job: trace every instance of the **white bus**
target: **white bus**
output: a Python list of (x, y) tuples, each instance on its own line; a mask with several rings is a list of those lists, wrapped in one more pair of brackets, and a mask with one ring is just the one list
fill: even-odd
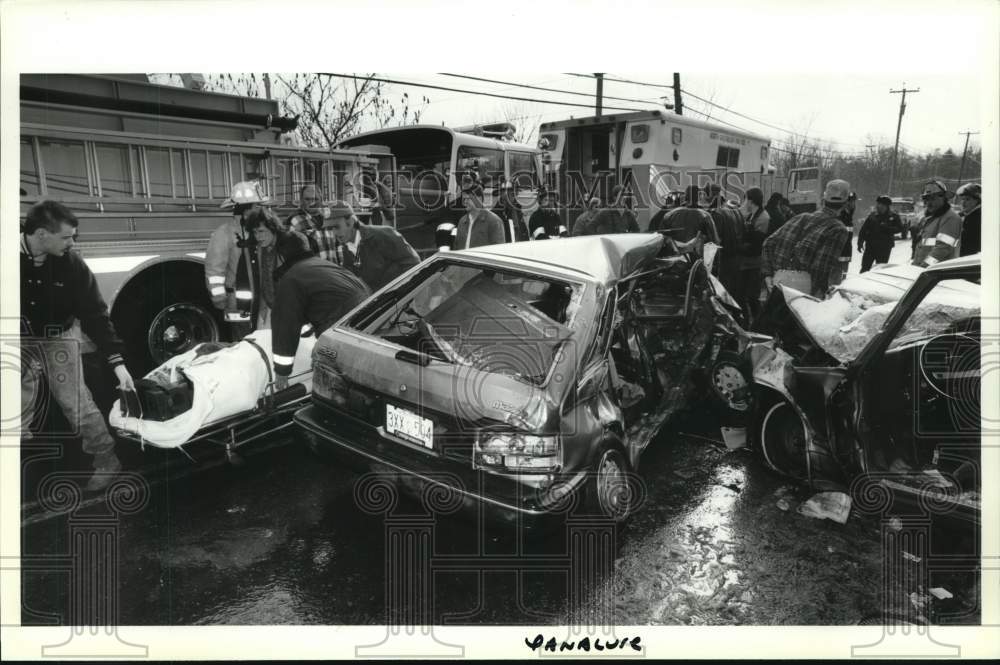
[(518, 201), (526, 217), (535, 209), (542, 173), (542, 151), (538, 148), (492, 137), (509, 133), (494, 131), (492, 126), (462, 128), (466, 131), (432, 125), (416, 125), (365, 132), (341, 142), (339, 148), (359, 150), (369, 155), (379, 149), (387, 150), (396, 159), (395, 189), (398, 199), (395, 212), (396, 228), (423, 257), (438, 250), (433, 235), (440, 222), (457, 222), (464, 212), (459, 197), (459, 173), (474, 173), (481, 179), (490, 178), (496, 187), (503, 180), (511, 183)]

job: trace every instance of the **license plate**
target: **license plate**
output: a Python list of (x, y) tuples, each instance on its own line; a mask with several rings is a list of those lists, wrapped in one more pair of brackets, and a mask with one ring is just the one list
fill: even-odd
[(418, 443), (429, 449), (433, 449), (433, 422), (429, 419), (424, 418), (406, 409), (386, 404), (386, 431), (390, 434)]

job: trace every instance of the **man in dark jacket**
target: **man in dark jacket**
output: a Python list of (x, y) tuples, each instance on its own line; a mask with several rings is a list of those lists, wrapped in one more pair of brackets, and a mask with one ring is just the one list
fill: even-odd
[(708, 186), (708, 211), (712, 219), (719, 238), (720, 247), (716, 261), (718, 268), (717, 272), (719, 279), (730, 294), (737, 293), (740, 270), (740, 247), (742, 243), (743, 217), (739, 211), (724, 204), (721, 186), (714, 183)]
[(570, 236), (583, 235), (576, 230), (578, 229), (588, 229), (592, 223), (598, 212), (601, 200), (595, 196), (588, 199), (585, 203), (585, 208), (573, 223), (570, 229)]
[(47, 200), (35, 204), (27, 213), (20, 244), (20, 288), (22, 353), (21, 396), (22, 437), (30, 438), (29, 427), (35, 415), (35, 409), (47, 402), (38, 396), (45, 378), (50, 393), (72, 427), (79, 429), (83, 450), (93, 456), (94, 473), (85, 488), (89, 491), (98, 491), (108, 486), (122, 466), (115, 453), (115, 443), (84, 379), (79, 336), (76, 332), (76, 322), (110, 364), (122, 389), (134, 390), (134, 383), (122, 356), (123, 345), (117, 335), (93, 274), (81, 257), (72, 250), (79, 221), (70, 210), (58, 202)]
[(708, 242), (718, 243), (718, 238), (712, 217), (704, 210), (699, 207), (700, 188), (693, 183), (686, 188), (684, 205), (673, 209), (664, 216), (659, 231), (670, 231), (669, 236), (676, 242), (682, 244), (693, 243), (692, 247), (700, 257), (703, 243)]
[(859, 252), (863, 252), (860, 273), (868, 272), (874, 263), (882, 264), (888, 262), (895, 243), (895, 236), (902, 231), (902, 221), (898, 215), (891, 210), (891, 198), (885, 195), (880, 195), (876, 200), (876, 210), (869, 214), (862, 225), (857, 238), (857, 247)]
[(370, 295), (371, 291), (353, 272), (316, 256), (309, 248), (302, 235), (288, 231), (279, 231), (275, 244), (283, 265), (274, 272), (277, 284), (272, 315), (272, 350), (276, 389), (281, 390), (287, 387), (303, 326), (309, 324), (317, 337)]
[(364, 225), (355, 216), (351, 205), (341, 200), (329, 204), (330, 216), (328, 222), (336, 235), (337, 241), (335, 262), (354, 273), (374, 292), (419, 262), (419, 255), (399, 233), (392, 227)]
[(957, 190), (957, 198), (963, 209), (963, 219), (960, 246), (960, 256), (965, 256), (981, 252), (981, 185), (974, 183), (968, 183)]
[(747, 322), (752, 323), (760, 313), (760, 297), (762, 286), (760, 269), (762, 245), (768, 234), (770, 223), (769, 213), (763, 208), (763, 191), (758, 188), (749, 188), (746, 193), (746, 214), (740, 248), (740, 277), (736, 291), (732, 294), (746, 311)]
[(491, 211), (501, 220), (503, 225), (505, 242), (521, 242), (530, 238), (521, 206), (517, 199), (513, 187), (513, 182), (505, 181), (498, 190), (497, 200)]
[(538, 240), (568, 236), (568, 231), (556, 209), (556, 192), (542, 189), (538, 195), (538, 202), (539, 206), (530, 216), (528, 225), (532, 240)]

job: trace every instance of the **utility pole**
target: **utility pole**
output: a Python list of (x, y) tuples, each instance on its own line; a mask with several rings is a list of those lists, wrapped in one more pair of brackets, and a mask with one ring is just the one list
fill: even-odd
[(676, 115), (683, 115), (683, 108), (681, 94), (680, 74), (675, 72), (673, 75), (674, 108)]
[(603, 73), (595, 73), (594, 75), (596, 79), (596, 115), (601, 117), (602, 111), (603, 83)]
[(908, 92), (915, 93), (920, 92), (919, 88), (915, 89), (905, 89), (905, 82), (902, 90), (894, 90), (890, 89), (890, 94), (902, 94), (894, 149), (892, 162), (891, 164), (887, 192), (888, 196), (892, 194), (893, 181), (897, 164), (898, 154), (898, 150), (902, 119), (905, 111), (905, 105), (906, 95)]
[(979, 134), (979, 132), (966, 131), (964, 132), (959, 132), (959, 134), (964, 134), (966, 138), (960, 168), (958, 180), (958, 186), (961, 186), (964, 173), (964, 169), (966, 160), (967, 152), (969, 141), (969, 136), (973, 134)]
[(264, 82), (266, 99), (271, 101), (271, 83), (270, 78), (268, 73), (263, 73), (263, 80)]

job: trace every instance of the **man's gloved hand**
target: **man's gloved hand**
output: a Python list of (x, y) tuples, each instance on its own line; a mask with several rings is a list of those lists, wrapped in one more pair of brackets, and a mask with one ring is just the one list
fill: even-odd
[(280, 392), (288, 387), (288, 377), (281, 375), (276, 375), (274, 381), (274, 392)]
[(860, 242), (857, 246), (857, 251), (859, 252), (863, 252), (863, 244), (861, 243)]

